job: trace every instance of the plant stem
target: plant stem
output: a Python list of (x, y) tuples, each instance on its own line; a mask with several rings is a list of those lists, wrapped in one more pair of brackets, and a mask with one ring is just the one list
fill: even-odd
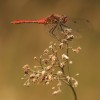
[(71, 84), (69, 85), (73, 92), (74, 96), (74, 100), (77, 100), (77, 95), (75, 90), (74, 87), (73, 88)]
[[(63, 80), (64, 82), (68, 84), (68, 85), (71, 89), (74, 95), (74, 100), (77, 100), (77, 95), (75, 90), (70, 81), (68, 82), (67, 82)], [(66, 51), (68, 58), (69, 56), (69, 40), (66, 45), (67, 47), (67, 51)], [(67, 62), (68, 74), (70, 76), (69, 64), (69, 60), (67, 60)]]
[(77, 97), (76, 91), (75, 90), (71, 83), (66, 81), (67, 80), (61, 80), (68, 85), (71, 89), (74, 95), (74, 100), (78, 100)]
[[(66, 45), (67, 47), (66, 55), (69, 57), (69, 41), (68, 40)], [(69, 60), (67, 60), (67, 62), (68, 74), (70, 76), (69, 64)]]

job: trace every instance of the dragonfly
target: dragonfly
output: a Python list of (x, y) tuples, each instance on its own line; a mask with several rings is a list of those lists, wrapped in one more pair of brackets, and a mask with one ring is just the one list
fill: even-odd
[(60, 30), (58, 31), (63, 32), (65, 29), (66, 28), (70, 29), (70, 27), (73, 31), (75, 29), (76, 31), (75, 27), (80, 26), (81, 26), (80, 23), (81, 22), (82, 23), (86, 22), (84, 23), (89, 23), (89, 20), (85, 19), (78, 19), (67, 17), (69, 16), (54, 14), (52, 14), (44, 18), (42, 18), (38, 20), (15, 20), (10, 23), (15, 24), (30, 23), (34, 23), (46, 25), (50, 25), (51, 29), (50, 27), (49, 33), (53, 35), (54, 36), (56, 36), (56, 30)]

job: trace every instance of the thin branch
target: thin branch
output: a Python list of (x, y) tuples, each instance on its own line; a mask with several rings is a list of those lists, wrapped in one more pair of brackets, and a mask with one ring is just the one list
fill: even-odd
[(71, 83), (72, 82), (68, 82), (64, 80), (61, 80), (68, 85), (71, 89), (74, 95), (74, 100), (78, 100), (77, 97), (76, 91), (75, 90)]
[(74, 87), (73, 88), (71, 84), (69, 85), (73, 92), (74, 96), (74, 100), (77, 100), (77, 95), (75, 90)]
[[(67, 49), (66, 53), (69, 58), (69, 42), (67, 40), (66, 47), (67, 45)], [(70, 73), (69, 64), (69, 60), (67, 60), (67, 62), (68, 74), (70, 77)]]

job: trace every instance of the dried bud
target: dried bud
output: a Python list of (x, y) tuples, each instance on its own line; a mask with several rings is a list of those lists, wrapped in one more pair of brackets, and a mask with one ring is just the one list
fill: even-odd
[(48, 75), (48, 81), (52, 81), (53, 79), (52, 75)]
[(34, 68), (40, 68), (42, 66), (34, 66)]
[(72, 77), (71, 79), (73, 82), (73, 87), (77, 87), (78, 85), (78, 81)]
[(53, 55), (52, 53), (50, 56), (49, 54), (49, 59), (51, 60)]
[(81, 49), (81, 47), (77, 47), (76, 49), (72, 49), (73, 52), (79, 53), (79, 52)]
[(56, 87), (52, 87), (52, 90), (56, 89), (54, 88)]
[(40, 59), (42, 59), (42, 55), (41, 54)]
[(24, 73), (27, 74), (29, 73), (30, 69), (29, 65), (27, 64), (22, 67), (24, 69)]
[(30, 73), (30, 78), (34, 78), (35, 76), (35, 74), (33, 72), (31, 75)]
[(60, 80), (57, 85), (57, 86), (59, 89), (62, 84)]
[(72, 29), (70, 28), (66, 28), (65, 31), (67, 33), (71, 33), (72, 31)]
[(40, 74), (38, 73), (34, 76), (38, 78), (39, 78)]
[(47, 65), (46, 70), (50, 70), (52, 67), (53, 66), (48, 66)]
[(74, 62), (70, 61), (69, 60), (69, 64), (72, 64)]
[(61, 62), (63, 63), (60, 63), (60, 67), (63, 68), (65, 66), (65, 62)]
[(45, 63), (43, 64), (47, 64), (46, 65), (50, 62), (48, 61), (50, 60), (46, 59), (41, 60)]
[(60, 49), (63, 49), (64, 45), (64, 43), (60, 43), (59, 45)]
[(59, 89), (55, 91), (51, 94), (54, 95), (55, 95), (61, 92), (61, 89)]
[(43, 76), (44, 76), (46, 72), (44, 69), (41, 73), (42, 75)]
[(47, 50), (46, 48), (44, 51), (44, 55), (45, 53), (47, 55), (49, 52), (48, 48)]
[(69, 58), (66, 54), (62, 54), (62, 59), (68, 60)]
[(48, 81), (44, 83), (46, 84), (47, 85), (51, 82)]
[(38, 80), (35, 78), (33, 78), (32, 81), (34, 83)]
[(57, 75), (61, 76), (63, 74), (62, 71), (57, 71)]
[(78, 76), (80, 74), (78, 73), (75, 75)]
[(37, 57), (34, 57), (34, 60), (37, 60)]
[(49, 55), (49, 59), (51, 60), (52, 65), (56, 63), (57, 57), (54, 55)]
[(29, 87), (30, 85), (30, 83), (28, 79), (24, 84), (25, 86)]
[(54, 95), (55, 95), (59, 93), (58, 89), (57, 91), (55, 91), (51, 94)]
[(70, 40), (74, 39), (74, 35), (67, 35), (67, 40), (72, 41)]
[(71, 77), (70, 76), (66, 76), (66, 77), (69, 83)]
[(56, 47), (56, 43), (54, 43), (55, 48)]
[(21, 80), (26, 79), (22, 77)]
[(78, 85), (78, 81), (75, 81), (73, 85), (73, 87), (77, 87)]
[(51, 49), (52, 51), (53, 47), (52, 44), (51, 46), (50, 44), (49, 49)]

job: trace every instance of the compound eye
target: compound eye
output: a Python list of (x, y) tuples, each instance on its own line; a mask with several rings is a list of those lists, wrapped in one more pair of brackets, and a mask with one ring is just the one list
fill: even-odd
[(65, 17), (63, 18), (62, 19), (65, 24), (67, 21), (67, 17)]
[(64, 21), (67, 21), (67, 17), (63, 18), (66, 20)]

